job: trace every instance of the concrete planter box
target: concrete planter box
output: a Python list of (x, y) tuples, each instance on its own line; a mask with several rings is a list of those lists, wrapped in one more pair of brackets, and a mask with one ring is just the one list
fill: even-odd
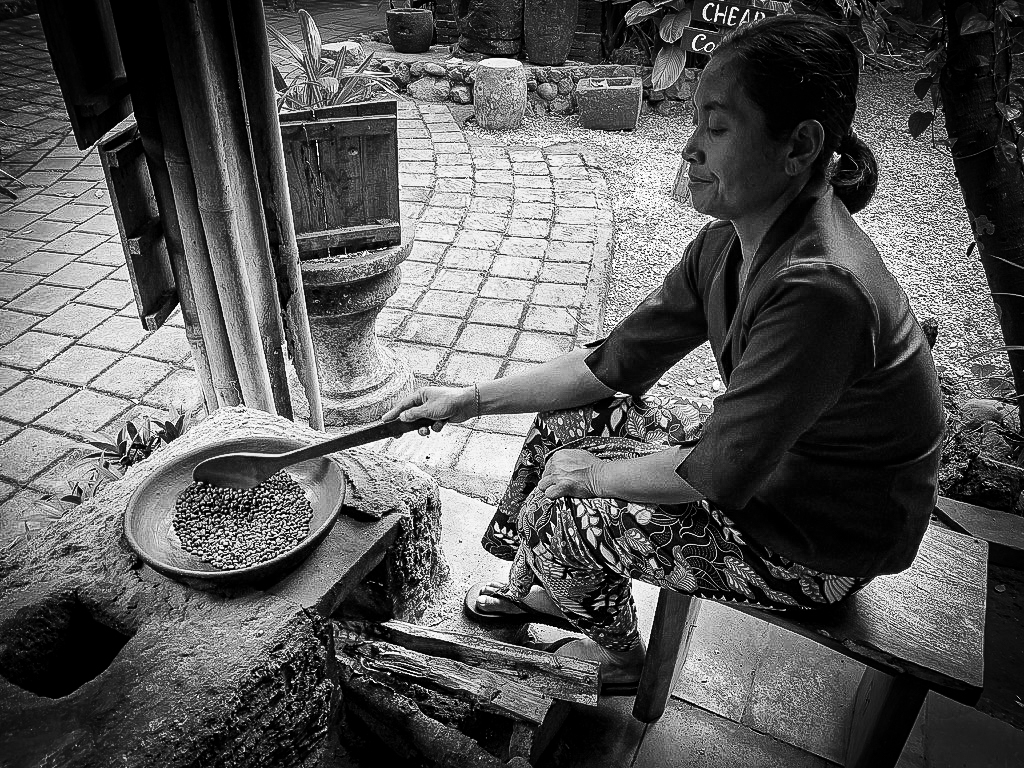
[(636, 127), (640, 111), (642, 96), (642, 81), (639, 77), (625, 78), (610, 77), (612, 78), (585, 78), (580, 80), (577, 87), (577, 95), (580, 114), (580, 123), (583, 128), (613, 131), (632, 130)]

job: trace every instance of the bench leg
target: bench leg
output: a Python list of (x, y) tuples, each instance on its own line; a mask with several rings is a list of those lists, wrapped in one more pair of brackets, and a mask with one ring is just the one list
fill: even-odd
[(845, 762), (846, 768), (895, 768), (927, 694), (927, 685), (908, 675), (892, 676), (868, 666), (858, 687)]
[(653, 722), (663, 715), (677, 673), (685, 661), (687, 648), (695, 627), (699, 604), (699, 598), (661, 588), (652, 628), (651, 638), (633, 710), (633, 717), (642, 722)]

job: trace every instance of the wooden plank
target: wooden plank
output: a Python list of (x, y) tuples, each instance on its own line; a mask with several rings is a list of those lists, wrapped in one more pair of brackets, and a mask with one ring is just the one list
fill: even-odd
[(397, 116), (397, 99), (383, 99), (370, 102), (356, 102), (348, 104), (312, 109), (299, 110), (281, 113), (279, 117), (282, 126), (295, 122), (312, 121), (357, 116), (390, 115)]
[(661, 588), (651, 633), (651, 638), (633, 710), (633, 717), (642, 722), (653, 722), (663, 714), (677, 674), (685, 661), (687, 649), (696, 626), (700, 600), (691, 596)]
[(317, 142), (320, 159), (320, 176), (323, 190), (326, 222), (324, 230), (332, 230), (369, 223), (361, 189), (366, 184), (374, 182), (366, 176), (363, 140), (353, 136), (340, 135), (322, 139)]
[(328, 231), (310, 232), (295, 235), (300, 253), (320, 250), (325, 248), (361, 246), (366, 247), (381, 247), (401, 242), (401, 226), (397, 223), (392, 224), (378, 224), (344, 227)]
[(385, 623), (353, 622), (334, 622), (339, 644), (352, 637), (363, 637), (383, 641), (425, 654), (457, 661), (472, 666), (485, 666), (489, 669), (526, 682), (533, 688), (552, 698), (593, 706), (597, 704), (599, 692), (599, 666), (595, 663), (566, 657), (473, 635), (443, 631), (399, 621), (390, 621)]
[(290, 122), (281, 124), (282, 138), (286, 140), (302, 139), (312, 141), (317, 141), (334, 138), (338, 136), (360, 136), (389, 135), (392, 131), (391, 125), (395, 122), (394, 118), (385, 115), (377, 116), (336, 118), (311, 122)]
[(950, 697), (968, 703), (975, 702), (983, 686), (985, 616), (987, 593), (987, 543), (935, 526), (929, 526), (914, 564), (901, 574), (877, 577), (865, 588), (837, 606), (806, 613), (766, 611), (736, 603), (731, 607), (812, 639), (879, 670), (891, 673), (912, 675)]
[[(397, 121), (392, 121), (389, 126), (389, 132), (383, 135), (366, 137), (363, 142), (366, 153), (365, 168), (369, 183), (363, 186), (364, 204), (369, 221), (389, 220), (400, 221), (398, 144), (397, 137)], [(400, 242), (400, 232), (397, 232), (393, 244)]]
[(939, 496), (936, 506), (936, 515), (945, 523), (957, 531), (989, 542), (989, 563), (1024, 570), (1024, 518), (1010, 513), (986, 508)]
[(543, 722), (539, 726), (534, 726), (521, 722), (514, 722), (509, 745), (509, 757), (522, 757), (532, 764), (536, 765), (548, 746), (559, 731), (567, 718), (571, 708), (567, 702), (555, 700), (550, 706)]
[(907, 675), (890, 676), (868, 666), (857, 691), (845, 763), (846, 768), (895, 768), (927, 694), (928, 687), (920, 681)]
[(130, 280), (140, 319), (147, 330), (157, 330), (178, 303), (178, 292), (148, 166), (142, 148), (142, 140), (134, 121), (127, 121), (120, 130), (99, 143), (99, 152), (126, 259)]
[(385, 642), (361, 640), (344, 644), (346, 655), (358, 657), (364, 668), (372, 672), (408, 678), (452, 694), (471, 697), (481, 709), (537, 726), (543, 723), (554, 700), (529, 686), (505, 675), (449, 659), (428, 655)]
[(91, 147), (106, 133), (131, 114), (131, 104), (127, 82), (108, 0), (75, 0), (69, 3), (58, 0), (38, 0), (37, 6), (54, 69), (77, 142), (80, 149)]
[(284, 142), (283, 146), (291, 207), (296, 233), (325, 231), (326, 227), (326, 218), (322, 186), (319, 168), (320, 163), (317, 143), (297, 140)]

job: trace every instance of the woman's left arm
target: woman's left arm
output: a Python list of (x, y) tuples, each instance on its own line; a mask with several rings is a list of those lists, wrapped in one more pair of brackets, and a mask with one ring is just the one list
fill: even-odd
[(549, 498), (571, 497), (578, 498), (615, 498), (638, 503), (661, 504), (681, 504), (699, 500), (703, 496), (679, 476), (675, 470), (689, 453), (692, 448), (676, 446), (633, 459), (602, 460), (583, 450), (564, 449), (553, 452), (547, 460), (544, 473), (537, 487)]

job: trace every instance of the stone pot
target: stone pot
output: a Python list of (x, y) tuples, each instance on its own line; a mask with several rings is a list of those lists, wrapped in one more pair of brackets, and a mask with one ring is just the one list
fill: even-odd
[(534, 64), (546, 66), (561, 66), (568, 57), (576, 29), (578, 9), (578, 0), (525, 0), (524, 13), (524, 46), (529, 61)]
[(636, 127), (642, 102), (642, 83), (639, 77), (625, 78), (611, 77), (613, 78), (585, 78), (580, 80), (577, 87), (577, 96), (580, 113), (580, 125), (585, 128), (611, 131), (632, 130)]
[(402, 8), (386, 10), (386, 26), (390, 42), (396, 52), (405, 53), (422, 53), (428, 51), (433, 40), (434, 28), (433, 13), (428, 9)]

